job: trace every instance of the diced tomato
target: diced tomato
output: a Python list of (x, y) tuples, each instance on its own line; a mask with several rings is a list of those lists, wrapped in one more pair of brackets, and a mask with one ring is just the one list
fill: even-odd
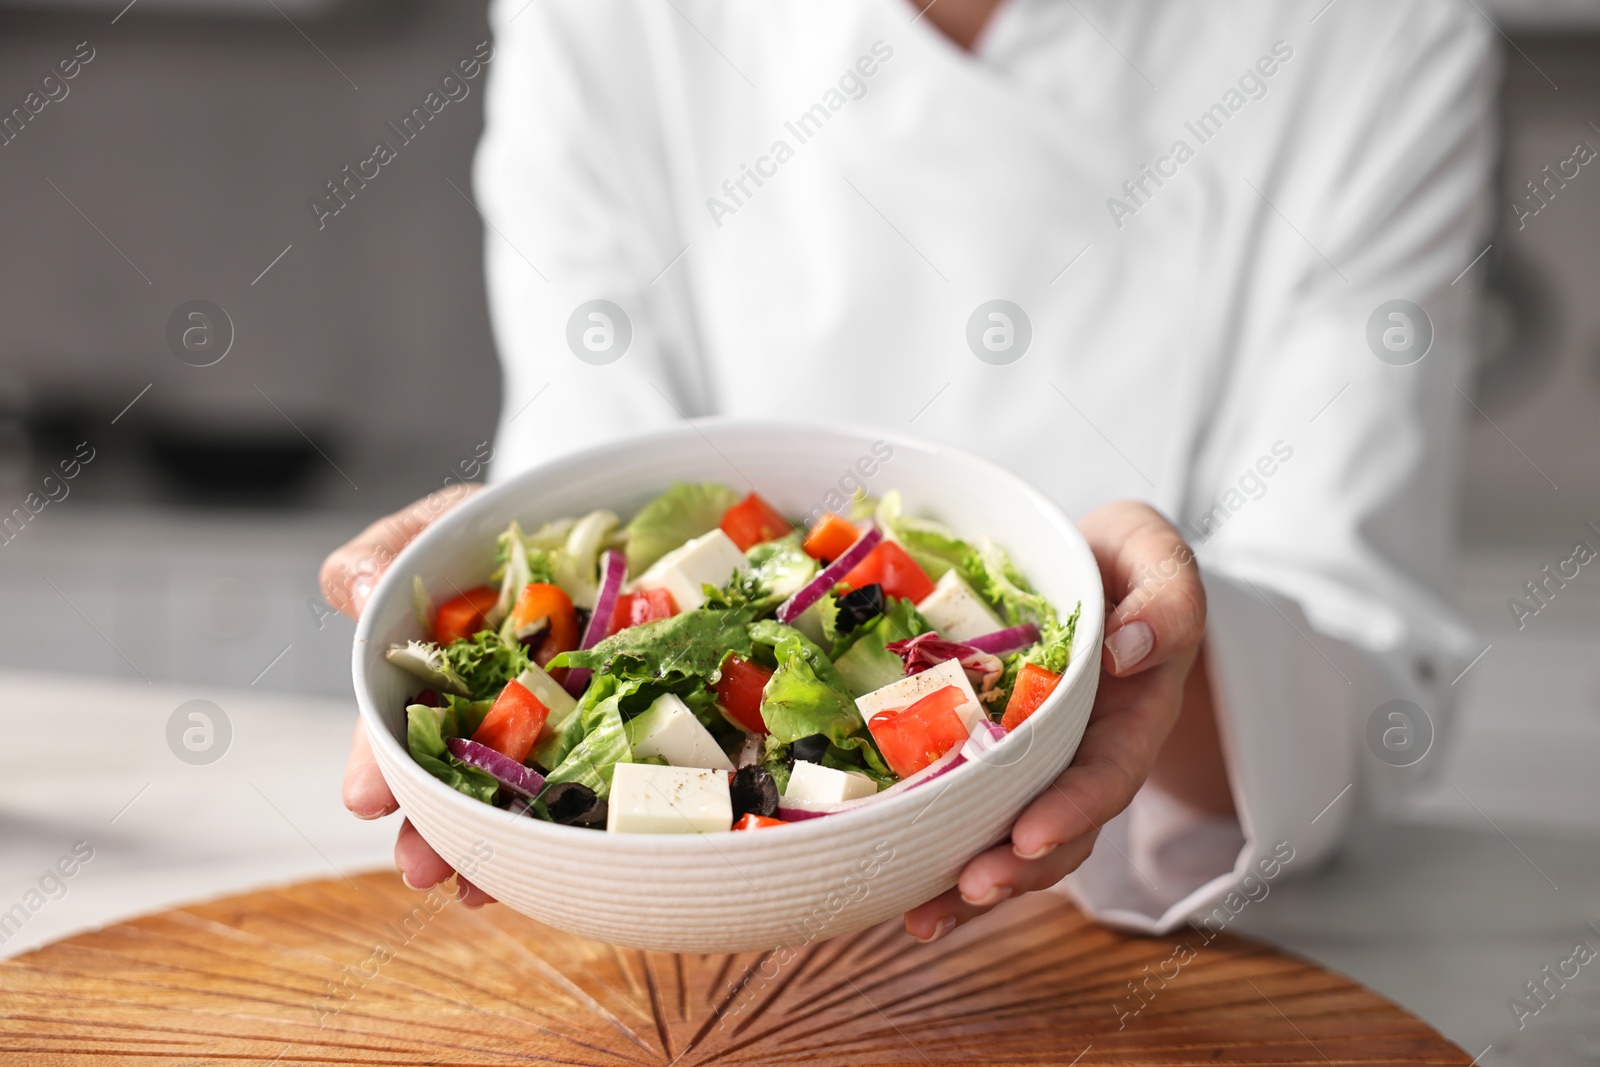
[(670, 617), (678, 612), (671, 593), (665, 589), (648, 589), (620, 595), (613, 613), (610, 629), (613, 634), (625, 628)]
[(922, 770), (953, 748), (964, 743), (970, 735), (956, 711), (967, 699), (960, 687), (949, 685), (924, 696), (903, 710), (879, 712), (870, 719), (868, 727), (891, 770), (903, 778)]
[[(511, 613), (511, 621), (515, 634), (538, 633), (542, 623), (542, 635), (533, 649), (533, 659), (542, 668), (559, 653), (576, 649), (580, 640), (576, 609), (568, 595), (557, 586), (545, 583), (530, 583), (524, 587)], [(558, 683), (565, 680), (566, 668), (551, 669), (551, 675)]]
[(732, 829), (736, 831), (745, 830), (754, 830), (785, 825), (782, 820), (758, 815), (754, 813), (748, 813), (733, 824)]
[(934, 591), (934, 583), (923, 570), (898, 544), (886, 540), (881, 542), (855, 567), (844, 576), (843, 582), (854, 589), (880, 583), (886, 596), (902, 597), (918, 603)]
[(467, 638), (488, 627), (487, 615), (499, 599), (499, 590), (488, 586), (482, 586), (471, 589), (444, 603), (437, 609), (433, 622), (434, 635), (438, 644), (443, 645)]
[(529, 690), (515, 679), (505, 686), (471, 739), (520, 762), (524, 761), (537, 739), (548, 716), (548, 708)]
[(720, 527), (742, 552), (757, 544), (784, 536), (792, 531), (793, 527), (786, 518), (753, 491), (743, 500), (726, 511), (721, 520)]
[(831, 512), (824, 512), (811, 528), (804, 540), (802, 547), (807, 554), (818, 560), (827, 562), (840, 557), (862, 533), (853, 524)]
[(1062, 676), (1030, 662), (1024, 665), (1018, 672), (1000, 724), (1009, 732), (1026, 720), (1044, 702), (1059, 682)]
[(729, 654), (723, 662), (720, 677), (713, 687), (720, 705), (729, 716), (747, 731), (764, 734), (768, 732), (760, 711), (762, 696), (765, 685), (774, 673), (773, 669), (745, 660), (735, 654)]

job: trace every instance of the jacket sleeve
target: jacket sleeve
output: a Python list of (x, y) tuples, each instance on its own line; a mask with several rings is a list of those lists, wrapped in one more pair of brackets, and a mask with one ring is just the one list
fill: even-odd
[(1103, 830), (1104, 845), (1064, 885), (1079, 901), (1108, 920), (1150, 932), (1170, 930), (1191, 916), (1208, 926), (1237, 914), (1266, 873), (1304, 872), (1330, 853), (1356, 811), (1388, 804), (1435, 761), (1424, 757), (1447, 722), (1453, 681), (1482, 648), (1437, 592), (1447, 564), (1464, 414), (1472, 307), (1467, 284), (1451, 284), (1487, 244), (1495, 73), (1489, 32), (1468, 8), (1429, 2), (1398, 6), (1355, 5), (1328, 13), (1307, 53), (1289, 144), (1239, 186), (1257, 204), (1259, 243), (1244, 281), (1235, 353), (1212, 423), (1194, 458), (1182, 527), (1196, 550), (1210, 605), (1205, 647), (1238, 819), (1208, 818), (1147, 785), (1131, 807)]
[(624, 4), (590, 4), (582, 0), (496, 0), (490, 12), (496, 47), (489, 71), (485, 127), (475, 162), (475, 200), (484, 222), (486, 272), (491, 320), (503, 372), (503, 395), (494, 475), (511, 474), (566, 451), (703, 413), (706, 392), (696, 361), (684, 242), (667, 200), (669, 184), (661, 123), (651, 110), (652, 48), (658, 15)]

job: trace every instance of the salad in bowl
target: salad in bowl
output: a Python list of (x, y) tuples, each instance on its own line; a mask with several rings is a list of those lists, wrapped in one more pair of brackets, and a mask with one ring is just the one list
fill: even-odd
[(986, 536), (970, 541), (943, 524), (904, 513), (899, 492), (857, 496), (844, 515), (818, 509), (809, 524), (795, 521), (756, 492), (742, 493), (718, 482), (677, 481), (624, 521), (609, 509), (532, 524), (510, 521), (478, 586), (430, 590), (413, 577), (414, 614), (423, 636), (388, 647), (387, 660), (416, 678), (405, 712), (405, 744), (417, 765), (461, 794), (527, 818), (618, 834), (781, 832), (791, 824), (856, 810), (923, 785), (996, 745), (1044, 705), (1068, 668), (1081, 605), (1055, 605), (1035, 590), (1002, 546)]

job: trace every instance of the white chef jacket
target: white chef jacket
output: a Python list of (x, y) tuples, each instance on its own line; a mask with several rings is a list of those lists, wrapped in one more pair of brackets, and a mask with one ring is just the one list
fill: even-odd
[[(1378, 761), (1366, 740), (1369, 717), (1387, 700), (1411, 700), (1441, 729), (1451, 680), (1479, 649), (1434, 591), (1449, 547), (1471, 303), (1457, 277), (1486, 245), (1494, 69), (1488, 28), (1471, 9), (1446, 0), (1260, 0), (1199, 4), (1168, 0), (1011, 0), (998, 9), (972, 55), (957, 49), (903, 0), (498, 0), (493, 9), (495, 48), (474, 187), (484, 215), (491, 314), (505, 376), (496, 470), (500, 477), (576, 447), (710, 413), (875, 424), (951, 443), (1010, 467), (1077, 516), (1116, 498), (1143, 498), (1179, 522), (1197, 548), (1209, 601), (1207, 648), (1238, 819), (1206, 819), (1147, 786), (1064, 887), (1099, 917), (1139, 930), (1163, 931), (1222, 900), (1273, 853), (1299, 872), (1327, 853), (1364, 799), (1412, 773)], [(1424, 307), (1434, 332), (1425, 357), (1406, 367), (1378, 359), (1366, 336), (1374, 309), (1398, 298)], [(598, 298), (624, 309), (632, 341), (615, 363), (577, 359), (567, 340), (573, 310)], [(1032, 339), (1014, 362), (980, 360), (982, 330), (1007, 324), (974, 311), (998, 298), (1022, 308)]]

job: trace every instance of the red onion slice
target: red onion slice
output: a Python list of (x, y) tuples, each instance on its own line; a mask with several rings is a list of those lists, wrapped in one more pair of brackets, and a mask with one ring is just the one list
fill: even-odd
[(823, 817), (835, 813), (838, 808), (831, 807), (827, 809), (813, 809), (797, 807), (787, 807), (780, 804), (777, 814), (777, 818), (785, 822), (800, 822)]
[[(603, 553), (600, 559), (601, 578), (594, 608), (579, 647), (583, 650), (589, 649), (610, 635), (610, 625), (626, 576), (626, 558), (622, 552), (612, 549)], [(574, 697), (580, 696), (587, 685), (592, 674), (591, 668), (570, 668), (563, 686)]]
[(1039, 641), (1041, 636), (1038, 626), (1030, 621), (1022, 624), (997, 631), (967, 640), (965, 644), (980, 651), (1000, 656), (1025, 648)]
[(962, 748), (965, 759), (981, 761), (984, 753), (998, 745), (1007, 735), (1007, 731), (1000, 725), (985, 717), (979, 722)]
[(874, 526), (863, 532), (849, 548), (785, 601), (776, 609), (775, 616), (779, 622), (788, 624), (815, 603), (871, 552), (883, 538), (882, 532)]
[(505, 788), (529, 800), (534, 799), (544, 787), (544, 777), (536, 771), (485, 745), (463, 738), (450, 738), (446, 743), (449, 751), (463, 763), (490, 774)]

